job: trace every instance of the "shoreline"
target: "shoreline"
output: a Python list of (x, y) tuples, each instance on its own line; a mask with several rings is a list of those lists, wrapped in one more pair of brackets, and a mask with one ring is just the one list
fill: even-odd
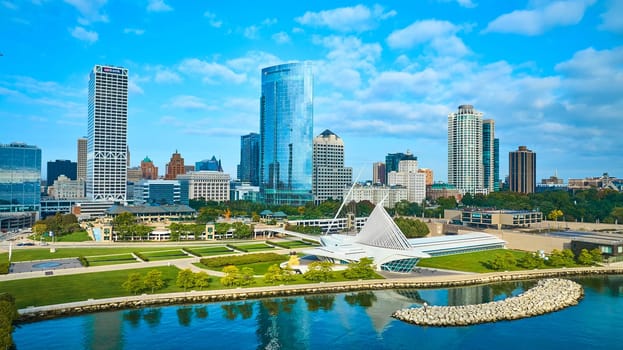
[(101, 299), (91, 299), (84, 301), (24, 308), (19, 310), (18, 323), (30, 323), (48, 319), (98, 312), (170, 305), (204, 303), (295, 296), (315, 294), (338, 293), (369, 290), (418, 288), (426, 289), (460, 287), (465, 286), (544, 278), (565, 277), (578, 277), (596, 275), (614, 275), (623, 274), (623, 267), (587, 267), (585, 268), (569, 268), (487, 273), (483, 274), (451, 275), (428, 277), (382, 279), (384, 280), (364, 280), (337, 282), (323, 282), (312, 284), (282, 285), (263, 287), (254, 287), (205, 291), (196, 291), (156, 294), (149, 294)]

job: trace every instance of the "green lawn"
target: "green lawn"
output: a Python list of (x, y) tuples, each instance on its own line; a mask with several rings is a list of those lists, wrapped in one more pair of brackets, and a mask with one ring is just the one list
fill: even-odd
[(161, 251), (153, 252), (154, 251), (146, 252), (141, 252), (142, 255), (149, 259), (149, 261), (165, 260), (174, 259), (186, 258), (190, 257), (179, 249), (174, 250)]
[[(64, 258), (77, 257), (82, 256), (89, 257), (101, 255), (122, 254), (137, 251), (141, 252), (146, 251), (152, 252), (154, 251), (171, 250), (171, 247), (122, 247), (118, 248), (114, 247), (110, 248), (56, 248), (56, 253), (49, 253), (51, 245), (44, 248), (13, 247), (12, 256), (12, 261), (15, 262), (35, 260), (55, 259)], [(2, 253), (0, 256), (0, 261), (6, 261), (8, 258), (8, 253)]]
[(284, 255), (284, 259), (281, 261), (262, 262), (249, 264), (236, 265), (241, 269), (245, 267), (249, 267), (253, 269), (255, 275), (262, 275), (266, 274), (267, 271), (270, 266), (274, 265), (278, 265), (283, 262), (287, 261), (290, 257)]
[[(507, 249), (498, 249), (496, 250), (492, 250), (477, 252), (444, 256), (421, 259), (416, 266), (421, 267), (427, 267), (462, 271), (483, 273), (496, 271), (488, 268), (487, 269), (486, 263), (494, 259), (497, 254), (504, 254), (508, 252), (512, 253), (518, 261), (526, 252)], [(513, 271), (522, 270), (524, 268), (517, 267), (508, 269)]]
[(217, 246), (215, 247), (190, 247), (186, 248), (202, 256), (206, 256), (221, 255), (233, 253), (233, 251), (224, 246)]
[(97, 266), (117, 264), (132, 263), (138, 261), (130, 254), (118, 254), (114, 255), (108, 255), (102, 256), (88, 257), (89, 266)]
[(177, 267), (159, 267), (155, 268), (148, 268), (72, 275), (56, 276), (19, 280), (0, 282), (0, 288), (3, 292), (7, 292), (15, 297), (18, 308), (23, 308), (29, 306), (38, 306), (86, 300), (90, 298), (95, 299), (130, 295), (121, 286), (131, 272), (137, 272), (145, 275), (148, 271), (156, 269), (162, 272), (166, 285), (160, 292), (177, 292), (182, 290), (175, 285), (178, 271)]
[(273, 247), (268, 245), (264, 243), (259, 243), (257, 244), (250, 244), (244, 245), (240, 244), (236, 245), (231, 245), (233, 246), (238, 248), (238, 247), (246, 250), (249, 252), (259, 251), (270, 250), (274, 249)]

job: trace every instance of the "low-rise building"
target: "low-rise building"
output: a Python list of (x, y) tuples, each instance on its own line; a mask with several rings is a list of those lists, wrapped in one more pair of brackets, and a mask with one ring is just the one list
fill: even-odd
[(188, 199), (202, 199), (208, 201), (225, 202), (230, 200), (230, 184), (230, 175), (226, 173), (218, 171), (196, 171), (178, 175), (177, 179), (180, 183), (182, 187), (181, 189), (183, 193), (188, 193)]
[[(354, 202), (368, 201), (376, 205), (383, 201), (383, 206), (389, 208), (393, 208), (399, 201), (408, 200), (408, 192), (407, 188), (400, 186), (370, 185), (361, 185), (357, 184), (351, 189), (344, 189), (344, 198), (348, 201), (356, 201)], [(350, 190), (350, 195), (347, 194)]]
[(444, 210), (444, 219), (452, 223), (460, 222), (464, 225), (475, 227), (486, 227), (496, 229), (518, 227), (527, 227), (542, 222), (542, 213), (538, 211), (516, 210), (496, 210), (476, 208), (468, 208), (464, 209), (450, 209)]

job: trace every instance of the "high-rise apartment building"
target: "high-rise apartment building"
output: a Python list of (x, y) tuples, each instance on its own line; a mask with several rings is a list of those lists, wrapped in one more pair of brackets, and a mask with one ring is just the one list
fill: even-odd
[(56, 160), (47, 162), (47, 186), (52, 186), (54, 182), (60, 175), (64, 175), (71, 180), (77, 180), (77, 163), (69, 160)]
[(153, 180), (158, 179), (158, 167), (155, 166), (150, 158), (146, 156), (141, 162), (140, 166), (142, 175), (142, 179), (148, 179)]
[(373, 164), (373, 183), (376, 184), (387, 184), (386, 178), (386, 167), (385, 163), (381, 162), (376, 162), (374, 163)]
[(536, 154), (525, 146), (519, 146), (518, 150), (516, 151), (509, 152), (509, 188), (511, 192), (528, 193), (534, 193), (536, 185)]
[(10, 143), (12, 144), (0, 145), (0, 212), (40, 212), (41, 187), (41, 151), (38, 147), (21, 143)]
[(86, 182), (87, 172), (87, 137), (77, 138), (77, 179), (81, 179)]
[(407, 201), (420, 204), (425, 200), (426, 194), (426, 172), (420, 172), (419, 165), (417, 160), (403, 160), (399, 162), (398, 171), (393, 171), (388, 174), (388, 184), (391, 186), (400, 186), (407, 189)]
[(256, 133), (250, 133), (250, 134), (241, 136), (240, 161), (237, 170), (237, 177), (240, 181), (249, 183), (253, 186), (259, 186), (259, 157), (260, 135)]
[(313, 79), (311, 62), (285, 64), (264, 68), (261, 72), (260, 128), (260, 193), (264, 201), (269, 204), (301, 205), (313, 200), (312, 189), (313, 98)]
[(94, 200), (126, 201), (127, 159), (128, 148), (127, 142), (128, 72), (125, 68), (112, 66), (96, 65), (91, 72), (88, 93), (88, 120), (87, 153), (87, 198)]
[(484, 183), (483, 142), (483, 124), (482, 119), (483, 113), (478, 111), (471, 105), (460, 105), (457, 112), (450, 113), (448, 116), (448, 182), (453, 185), (463, 193), (487, 193)]
[(329, 199), (342, 200), (345, 187), (349, 188), (352, 183), (352, 168), (344, 166), (344, 143), (341, 138), (329, 130), (325, 130), (319, 135), (313, 139), (313, 165), (312, 190), (315, 202), (320, 203)]
[(166, 164), (165, 180), (175, 180), (178, 175), (186, 173), (184, 162), (184, 158), (182, 158), (180, 153), (176, 150), (172, 155), (170, 159), (169, 163)]

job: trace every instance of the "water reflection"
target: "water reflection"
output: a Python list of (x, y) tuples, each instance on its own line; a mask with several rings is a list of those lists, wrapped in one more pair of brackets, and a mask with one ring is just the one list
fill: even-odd
[(304, 300), (307, 304), (307, 310), (313, 312), (320, 310), (329, 311), (333, 309), (335, 299), (335, 295), (326, 294), (324, 295), (318, 295), (304, 296)]
[(194, 308), (185, 306), (183, 307), (179, 307), (176, 311), (178, 322), (181, 326), (187, 327), (190, 326), (192, 318), (193, 309)]
[(252, 300), (251, 302), (235, 303), (230, 303), (221, 305), (223, 312), (223, 316), (228, 320), (235, 320), (239, 315), (243, 319), (250, 319), (253, 315), (253, 307), (254, 303)]

